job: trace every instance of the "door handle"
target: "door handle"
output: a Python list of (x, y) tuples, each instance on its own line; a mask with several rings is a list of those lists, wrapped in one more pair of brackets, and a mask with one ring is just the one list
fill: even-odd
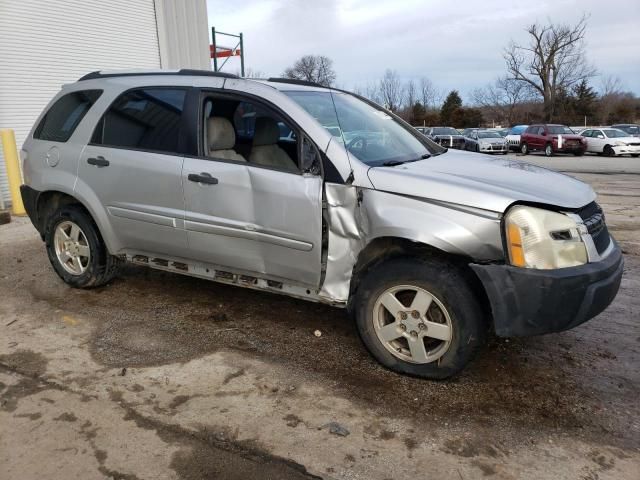
[(188, 180), (193, 182), (213, 185), (218, 184), (218, 179), (205, 172), (200, 173), (202, 174), (188, 174)]
[(94, 165), (98, 167), (105, 167), (109, 166), (110, 162), (103, 157), (101, 156), (97, 156), (99, 157), (92, 157), (87, 159), (87, 163), (91, 165)]

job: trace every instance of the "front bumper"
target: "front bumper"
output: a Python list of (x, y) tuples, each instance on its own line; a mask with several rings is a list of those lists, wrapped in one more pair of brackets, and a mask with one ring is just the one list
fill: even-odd
[(636, 154), (640, 154), (640, 146), (632, 145), (628, 145), (630, 146), (613, 146), (614, 153), (617, 155)]
[(491, 145), (485, 146), (479, 145), (479, 149), (481, 153), (504, 153), (509, 151), (508, 145), (504, 144), (493, 144)]
[(619, 289), (624, 265), (621, 251), (613, 239), (614, 247), (610, 254), (601, 261), (580, 266), (553, 270), (538, 270), (515, 267), (508, 265), (488, 265), (470, 264), (482, 282), (489, 300), (496, 334), (503, 337), (536, 335), (566, 330), (576, 327), (602, 312), (614, 299)]

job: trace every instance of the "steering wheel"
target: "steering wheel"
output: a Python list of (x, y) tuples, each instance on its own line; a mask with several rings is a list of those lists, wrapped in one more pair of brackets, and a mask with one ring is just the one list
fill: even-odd
[[(346, 147), (348, 151), (361, 152), (366, 153), (368, 143), (366, 138), (361, 136), (356, 136), (348, 143)], [(357, 145), (360, 144), (360, 146)]]

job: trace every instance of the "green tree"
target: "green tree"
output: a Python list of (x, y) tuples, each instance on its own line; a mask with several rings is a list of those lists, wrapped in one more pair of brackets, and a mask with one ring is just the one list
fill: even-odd
[(441, 120), (444, 125), (449, 125), (453, 119), (453, 115), (456, 110), (462, 108), (462, 100), (457, 90), (452, 90), (448, 95), (445, 100), (442, 106), (441, 111)]
[(579, 121), (583, 120), (585, 116), (588, 118), (593, 118), (595, 114), (596, 108), (597, 93), (588, 84), (587, 80), (583, 79), (580, 83), (575, 86), (573, 90), (572, 108), (577, 120)]

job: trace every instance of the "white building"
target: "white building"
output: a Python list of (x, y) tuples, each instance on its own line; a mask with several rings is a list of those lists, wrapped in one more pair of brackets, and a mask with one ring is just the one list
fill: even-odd
[[(187, 68), (210, 69), (209, 39), (206, 0), (0, 0), (0, 128), (14, 128), (19, 149), (37, 117), (63, 84), (73, 82), (88, 72), (99, 70), (128, 69)], [(4, 159), (0, 148), (0, 191), (5, 199), (9, 199)]]

